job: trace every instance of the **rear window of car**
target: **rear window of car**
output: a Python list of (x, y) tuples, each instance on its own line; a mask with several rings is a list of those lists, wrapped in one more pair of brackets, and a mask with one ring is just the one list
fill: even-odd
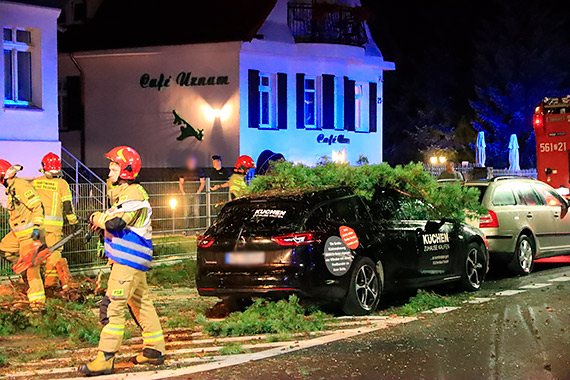
[(302, 221), (308, 210), (299, 203), (291, 202), (283, 202), (264, 202), (233, 205), (228, 205), (223, 208), (214, 225), (214, 233), (236, 235), (242, 232), (276, 232), (289, 231), (293, 232), (298, 229)]
[(516, 205), (516, 200), (513, 193), (511, 186), (507, 185), (499, 185), (495, 190), (493, 194), (493, 199), (492, 201), (494, 206), (501, 206)]

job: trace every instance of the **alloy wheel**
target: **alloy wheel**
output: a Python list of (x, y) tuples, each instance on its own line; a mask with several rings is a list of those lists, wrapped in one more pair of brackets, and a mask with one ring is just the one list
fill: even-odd
[(531, 269), (533, 260), (533, 249), (531, 243), (526, 239), (521, 239), (519, 247), (519, 263), (521, 268), (525, 273), (529, 273)]
[(478, 250), (472, 247), (467, 256), (466, 265), (466, 272), (467, 278), (470, 284), (475, 288), (479, 288), (484, 275), (484, 266), (482, 262), (480, 262), (480, 256)]
[(371, 310), (374, 306), (379, 293), (377, 276), (373, 268), (367, 265), (363, 265), (358, 272), (355, 281), (355, 289), (357, 298), (361, 307), (367, 311)]

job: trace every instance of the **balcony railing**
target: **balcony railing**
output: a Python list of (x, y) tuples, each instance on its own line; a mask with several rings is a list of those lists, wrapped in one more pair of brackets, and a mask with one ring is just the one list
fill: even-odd
[(356, 46), (363, 46), (367, 41), (367, 37), (363, 21), (358, 20), (357, 13), (357, 8), (346, 6), (331, 4), (316, 4), (288, 3), (288, 24), (297, 43), (323, 43), (340, 44)]

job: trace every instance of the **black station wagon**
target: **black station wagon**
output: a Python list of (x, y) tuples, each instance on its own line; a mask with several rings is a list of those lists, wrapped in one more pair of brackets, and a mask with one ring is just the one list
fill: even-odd
[(320, 191), (241, 198), (226, 204), (215, 222), (198, 240), (198, 271), (196, 277), (199, 295), (242, 298), (257, 297), (281, 298), (293, 294), (322, 301), (339, 303), (346, 314), (363, 315), (374, 311), (383, 292), (455, 282), (463, 289), (473, 291), (478, 290), (488, 269), (488, 256), (485, 237), (479, 229), (460, 223), (449, 221), (410, 220), (409, 212), (420, 204), (392, 190), (379, 188), (371, 202), (356, 195), (349, 188), (335, 188)]

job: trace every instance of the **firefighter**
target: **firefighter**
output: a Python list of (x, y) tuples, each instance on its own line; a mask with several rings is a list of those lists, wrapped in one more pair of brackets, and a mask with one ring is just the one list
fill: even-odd
[(234, 170), (234, 173), (226, 183), (220, 185), (216, 185), (210, 190), (216, 190), (220, 188), (225, 188), (229, 187), (230, 199), (231, 200), (244, 196), (247, 188), (245, 177), (246, 173), (251, 169), (256, 168), (253, 160), (250, 156), (242, 155), (237, 159)]
[(146, 276), (152, 260), (152, 232), (150, 219), (152, 212), (147, 193), (135, 180), (141, 169), (141, 159), (137, 152), (130, 147), (120, 146), (111, 150), (106, 156), (111, 161), (109, 165), (109, 176), (114, 186), (110, 197), (113, 204), (106, 212), (95, 212), (88, 218), (94, 227), (105, 230), (105, 255), (110, 259), (112, 266), (107, 292), (100, 306), (101, 321), (104, 326), (101, 333), (97, 356), (94, 361), (80, 367), (78, 371), (88, 376), (93, 376), (114, 373), (114, 357), (121, 344), (124, 332), (125, 320), (125, 310), (129, 308), (137, 323), (142, 328), (143, 342), (143, 352), (130, 360), (137, 364), (151, 364), (158, 365), (164, 363), (165, 343), (158, 316), (150, 299)]
[[(42, 168), (40, 171), (44, 173), (44, 176), (37, 178), (33, 181), (33, 186), (37, 191), (44, 206), (44, 220), (46, 235), (46, 244), (50, 247), (63, 238), (63, 233), (64, 215), (75, 230), (78, 226), (78, 220), (73, 208), (72, 201), (72, 197), (69, 185), (62, 177), (60, 157), (53, 153), (49, 153), (41, 160)], [(63, 246), (50, 255), (46, 262), (45, 271), (45, 287), (57, 286), (58, 278), (64, 291), (68, 289), (71, 276), (70, 275), (66, 259), (62, 257)]]
[[(44, 214), (42, 203), (38, 194), (31, 184), (27, 181), (16, 177), (17, 172), (23, 169), (21, 165), (12, 165), (4, 160), (0, 160), (0, 181), (6, 189), (7, 199), (7, 205), (9, 213), (9, 223), (11, 230), (0, 242), (0, 254), (14, 264), (19, 258), (31, 252), (33, 243), (38, 240), (45, 245)], [(40, 266), (36, 265), (27, 269), (26, 275), (28, 286), (27, 295), (32, 310), (43, 310), (45, 306), (45, 295), (43, 283), (40, 272)]]

